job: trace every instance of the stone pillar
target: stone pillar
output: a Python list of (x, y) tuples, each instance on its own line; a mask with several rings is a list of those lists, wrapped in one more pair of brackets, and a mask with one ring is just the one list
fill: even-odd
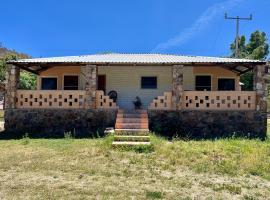
[(254, 85), (254, 91), (256, 91), (256, 110), (265, 113), (267, 112), (267, 100), (268, 90), (267, 86), (268, 82), (268, 66), (266, 65), (257, 65), (254, 70), (254, 82), (253, 87)]
[(84, 65), (82, 70), (83, 70), (85, 74), (85, 81), (86, 79), (85, 85), (86, 97), (86, 101), (85, 108), (88, 109), (92, 109), (96, 108), (96, 98), (97, 80), (97, 66), (93, 65), (86, 65), (85, 67)]
[(236, 84), (235, 87), (236, 92), (237, 91), (241, 91), (240, 79), (240, 75), (237, 75), (235, 83)]
[(183, 100), (182, 101), (183, 95), (183, 65), (174, 65), (172, 68), (172, 103), (173, 109), (179, 110), (182, 108), (182, 104)]
[(5, 90), (6, 88), (5, 97), (5, 109), (12, 109), (16, 108), (16, 97), (17, 89), (19, 84), (19, 80), (20, 70), (17, 66), (13, 65), (7, 65), (6, 74), (6, 81)]

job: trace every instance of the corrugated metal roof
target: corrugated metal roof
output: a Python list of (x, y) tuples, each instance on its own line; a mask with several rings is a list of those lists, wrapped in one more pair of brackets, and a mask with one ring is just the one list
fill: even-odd
[(21, 64), (26, 63), (30, 64), (31, 63), (79, 63), (100, 64), (107, 63), (116, 64), (133, 64), (131, 63), (138, 64), (164, 64), (199, 63), (263, 63), (262, 61), (258, 60), (241, 59), (229, 58), (216, 57), (194, 56), (173, 55), (167, 54), (128, 54), (111, 53), (107, 54), (102, 54), (88, 55), (76, 56), (54, 57), (43, 58), (23, 59), (15, 61), (9, 61), (9, 63), (16, 63)]

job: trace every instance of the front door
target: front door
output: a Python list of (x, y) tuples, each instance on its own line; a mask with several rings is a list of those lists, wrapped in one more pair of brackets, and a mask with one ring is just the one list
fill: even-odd
[(98, 88), (97, 86), (98, 90), (103, 90), (105, 95), (106, 93), (106, 75), (98, 75)]

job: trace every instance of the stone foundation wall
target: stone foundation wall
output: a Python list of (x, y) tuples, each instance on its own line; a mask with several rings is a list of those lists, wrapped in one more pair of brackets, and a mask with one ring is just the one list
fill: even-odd
[[(184, 138), (201, 139), (208, 139), (232, 137), (239, 137), (258, 138), (265, 139), (266, 135), (267, 122), (267, 118), (266, 114), (259, 111), (164, 111), (148, 110), (150, 131), (169, 137), (174, 137), (176, 136)], [(5, 132), (0, 134), (0, 138), (20, 138), (27, 133), (33, 138), (59, 138), (64, 137), (64, 132), (72, 132), (78, 138), (89, 137), (93, 137), (97, 136), (97, 131), (102, 137), (106, 127), (114, 127), (115, 123), (117, 110), (110, 109), (106, 110), (92, 109), (87, 110), (83, 109), (7, 109), (5, 112)]]
[(110, 127), (114, 127), (115, 123), (116, 116), (117, 110), (112, 109), (108, 110), (88, 109), (89, 110), (81, 109), (9, 109), (5, 111), (5, 132), (0, 134), (1, 138), (20, 138), (26, 134), (27, 132), (30, 137), (37, 138), (59, 138), (64, 137), (64, 133), (67, 132), (75, 133), (75, 137), (79, 138), (86, 137), (93, 137), (97, 136), (97, 132), (99, 133), (99, 137), (103, 135), (105, 128)]
[(148, 111), (149, 117), (149, 124), (150, 130), (156, 133), (169, 137), (176, 137), (176, 136), (184, 138), (201, 139), (212, 139), (216, 138), (237, 137), (259, 138), (266, 139), (267, 118), (266, 114), (258, 111)]

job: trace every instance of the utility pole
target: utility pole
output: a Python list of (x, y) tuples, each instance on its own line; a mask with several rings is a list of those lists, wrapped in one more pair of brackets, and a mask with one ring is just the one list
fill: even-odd
[(252, 20), (252, 15), (250, 14), (251, 15), (247, 18), (248, 17), (238, 17), (240, 16), (233, 17), (229, 17), (228, 18), (227, 13), (225, 13), (225, 19), (229, 19), (236, 20), (236, 31), (235, 46), (235, 55), (234, 55), (237, 59), (239, 55), (238, 54), (238, 47), (239, 31), (239, 21), (242, 20)]

